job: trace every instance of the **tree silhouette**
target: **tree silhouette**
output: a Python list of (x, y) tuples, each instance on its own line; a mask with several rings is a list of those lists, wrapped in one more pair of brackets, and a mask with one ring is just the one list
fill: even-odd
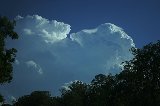
[(130, 101), (130, 106), (134, 104), (141, 105), (147, 105), (152, 106), (150, 105), (158, 106), (160, 105), (159, 100), (160, 102), (160, 41), (155, 42), (157, 43), (151, 43), (145, 46), (141, 49), (137, 49), (133, 48), (132, 51), (134, 57), (132, 60), (124, 62), (124, 70), (119, 74), (119, 78), (121, 82), (125, 83), (125, 87), (127, 87), (128, 92), (130, 95), (126, 98), (131, 98), (132, 101)]
[(61, 91), (62, 95), (61, 95), (63, 102), (64, 105), (67, 106), (87, 106), (86, 100), (87, 102), (86, 92), (87, 88), (87, 84), (84, 83), (80, 81), (75, 81), (69, 85), (68, 88), (69, 89), (62, 89)]
[[(9, 37), (13, 39), (18, 39), (18, 34), (14, 31), (15, 21), (11, 21), (6, 17), (1, 17), (0, 15), (0, 84), (2, 84), (6, 82), (10, 82), (12, 79), (12, 69), (13, 71), (12, 63), (14, 62), (16, 54), (15, 56), (15, 53), (18, 51), (15, 48), (7, 49), (5, 44), (5, 40)], [(0, 102), (3, 102), (4, 101), (3, 96), (0, 95)]]
[(52, 100), (50, 93), (47, 91), (36, 91), (32, 92), (30, 95), (26, 95), (19, 98), (18, 101), (12, 106), (51, 106), (52, 105), (51, 98)]
[(89, 90), (88, 96), (89, 94), (89, 104), (92, 106), (106, 106), (110, 105), (114, 106), (113, 101), (113, 97), (114, 99), (113, 95), (114, 87), (116, 80), (115, 82), (115, 77), (110, 74), (106, 76), (107, 75), (100, 74), (98, 75), (96, 75), (94, 79), (93, 79), (91, 83), (88, 92)]
[(0, 102), (1, 104), (4, 100), (2, 95), (0, 95)]
[(18, 34), (14, 31), (15, 21), (11, 21), (6, 17), (0, 17), (0, 82), (1, 84), (6, 82), (10, 82), (12, 79), (12, 69), (13, 71), (12, 63), (14, 62), (15, 58), (16, 55), (14, 54), (18, 51), (15, 48), (7, 49), (5, 43), (5, 41), (7, 37), (11, 37), (12, 39), (16, 39), (18, 38)]

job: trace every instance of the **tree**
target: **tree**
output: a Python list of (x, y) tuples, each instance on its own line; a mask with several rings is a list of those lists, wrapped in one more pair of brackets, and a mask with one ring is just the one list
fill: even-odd
[(15, 48), (7, 49), (5, 43), (5, 39), (6, 41), (7, 37), (11, 37), (12, 39), (16, 39), (18, 38), (18, 34), (14, 31), (15, 21), (11, 21), (6, 17), (0, 17), (0, 82), (1, 84), (6, 82), (10, 82), (12, 79), (12, 69), (13, 71), (12, 63), (14, 62), (15, 58), (16, 55), (14, 54), (18, 51)]
[[(12, 79), (12, 69), (13, 71), (12, 63), (14, 62), (15, 58), (16, 55), (14, 54), (18, 51), (15, 48), (7, 49), (5, 43), (5, 39), (6, 41), (7, 37), (11, 37), (13, 39), (18, 39), (18, 34), (14, 31), (15, 21), (11, 21), (6, 17), (0, 17), (0, 84), (2, 84), (6, 82), (10, 82)], [(3, 96), (0, 95), (0, 102), (3, 102), (4, 101)]]
[(87, 84), (84, 83), (80, 81), (75, 81), (69, 85), (68, 88), (69, 89), (62, 89), (61, 91), (62, 95), (61, 96), (63, 101), (63, 105), (68, 106), (88, 106), (87, 103), (87, 98), (86, 94), (87, 90)]
[(29, 95), (27, 95), (20, 97), (16, 103), (12, 105), (15, 106), (52, 106), (52, 99), (50, 93), (47, 91), (35, 91), (33, 92)]
[(132, 60), (124, 62), (124, 70), (120, 73), (118, 77), (121, 82), (125, 83), (125, 86), (128, 88), (129, 92), (127, 93), (131, 94), (126, 98), (131, 98), (129, 102), (130, 106), (135, 105), (140, 105), (159, 106), (160, 104), (160, 63), (160, 41), (155, 42), (157, 43), (151, 43), (145, 46), (141, 49), (137, 49), (133, 48), (131, 49), (134, 56), (134, 57)]
[(113, 76), (110, 74), (106, 76), (107, 75), (100, 74), (98, 75), (96, 75), (94, 79), (93, 79), (91, 83), (88, 91), (89, 99), (89, 104), (93, 106), (110, 106), (110, 105), (114, 106), (114, 95), (113, 95), (115, 87), (116, 81), (115, 76)]
[(4, 100), (2, 95), (0, 95), (0, 102), (1, 104)]

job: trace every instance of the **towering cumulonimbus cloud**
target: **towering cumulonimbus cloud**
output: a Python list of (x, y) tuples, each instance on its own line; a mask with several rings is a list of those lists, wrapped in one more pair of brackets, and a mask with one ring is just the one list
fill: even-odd
[(49, 20), (37, 15), (29, 16), (24, 17), (18, 16), (16, 18), (17, 24), (15, 29), (21, 37), (16, 41), (8, 40), (7, 43), (8, 47), (15, 47), (18, 51), (16, 61), (14, 65), (13, 81), (9, 84), (1, 87), (0, 90), (2, 93), (16, 97), (29, 93), (35, 90), (46, 90), (50, 91), (54, 94), (58, 94), (57, 92), (60, 87), (65, 83), (75, 80), (80, 80), (86, 82), (90, 82), (94, 76), (101, 73), (104, 74), (112, 73), (113, 74), (120, 72), (122, 67), (120, 63), (126, 60), (130, 60), (133, 56), (129, 51), (130, 48), (135, 46), (131, 37), (126, 34), (123, 29), (113, 24), (109, 23), (102, 24), (95, 28), (82, 30), (76, 33), (69, 34), (70, 30), (70, 25), (54, 20), (49, 21)]

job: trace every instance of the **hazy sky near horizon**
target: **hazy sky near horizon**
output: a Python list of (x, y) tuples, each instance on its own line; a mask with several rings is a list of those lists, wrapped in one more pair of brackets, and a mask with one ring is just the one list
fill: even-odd
[(11, 83), (4, 86), (0, 86), (0, 92), (4, 95), (7, 100), (27, 94), (35, 90), (46, 90), (50, 91), (54, 94), (58, 94), (58, 89), (66, 83), (76, 80), (81, 80), (85, 82), (90, 82), (94, 77), (96, 75), (101, 73), (106, 74), (110, 73), (114, 74), (120, 72), (121, 62), (131, 59), (133, 57), (129, 50), (132, 46), (141, 47), (146, 44), (160, 39), (160, 32), (159, 28), (160, 22), (160, 0), (0, 0), (0, 15), (9, 17), (11, 19), (16, 19), (17, 23), (15, 30), (20, 36), (18, 40), (14, 41), (10, 40), (7, 41), (7, 47), (15, 47), (18, 51), (14, 67), (13, 79)]

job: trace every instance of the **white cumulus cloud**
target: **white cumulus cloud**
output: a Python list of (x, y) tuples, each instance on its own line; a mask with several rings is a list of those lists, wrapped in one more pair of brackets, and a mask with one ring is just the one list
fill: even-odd
[(31, 16), (29, 15), (25, 17), (17, 16), (16, 19), (17, 22), (21, 24), (17, 24), (18, 29), (22, 29), (23, 27), (22, 33), (20, 34), (33, 35), (34, 33), (34, 37), (36, 35), (38, 37), (42, 37), (44, 41), (48, 43), (52, 43), (58, 41), (67, 37), (67, 35), (70, 31), (70, 25), (66, 24), (65, 24), (62, 22), (58, 22), (55, 20), (48, 21), (50, 20), (43, 18), (42, 17), (38, 15), (35, 15)]
[[(70, 30), (70, 25), (66, 24), (62, 22), (58, 22), (55, 20), (49, 20), (37, 15), (23, 17), (19, 16), (16, 18), (17, 22), (16, 30), (20, 36), (17, 41), (8, 41), (7, 45), (11, 47), (15, 47), (18, 51), (16, 59), (22, 63), (18, 65), (14, 65), (13, 81), (7, 86), (0, 88), (0, 92), (6, 90), (15, 97), (21, 96), (29, 92), (36, 90), (48, 90), (54, 93), (52, 94), (57, 94), (59, 88), (65, 83), (76, 80), (80, 80), (84, 82), (89, 82), (93, 79), (95, 75), (102, 73), (103, 74), (113, 73), (114, 74), (120, 72), (121, 62), (131, 59), (132, 55), (129, 51), (130, 48), (135, 46), (131, 37), (126, 34), (123, 29), (113, 24), (109, 23), (102, 24), (94, 28), (89, 29), (85, 29), (75, 33), (69, 34)], [(29, 70), (38, 70), (37, 73)], [(41, 72), (44, 74), (39, 75)]]

